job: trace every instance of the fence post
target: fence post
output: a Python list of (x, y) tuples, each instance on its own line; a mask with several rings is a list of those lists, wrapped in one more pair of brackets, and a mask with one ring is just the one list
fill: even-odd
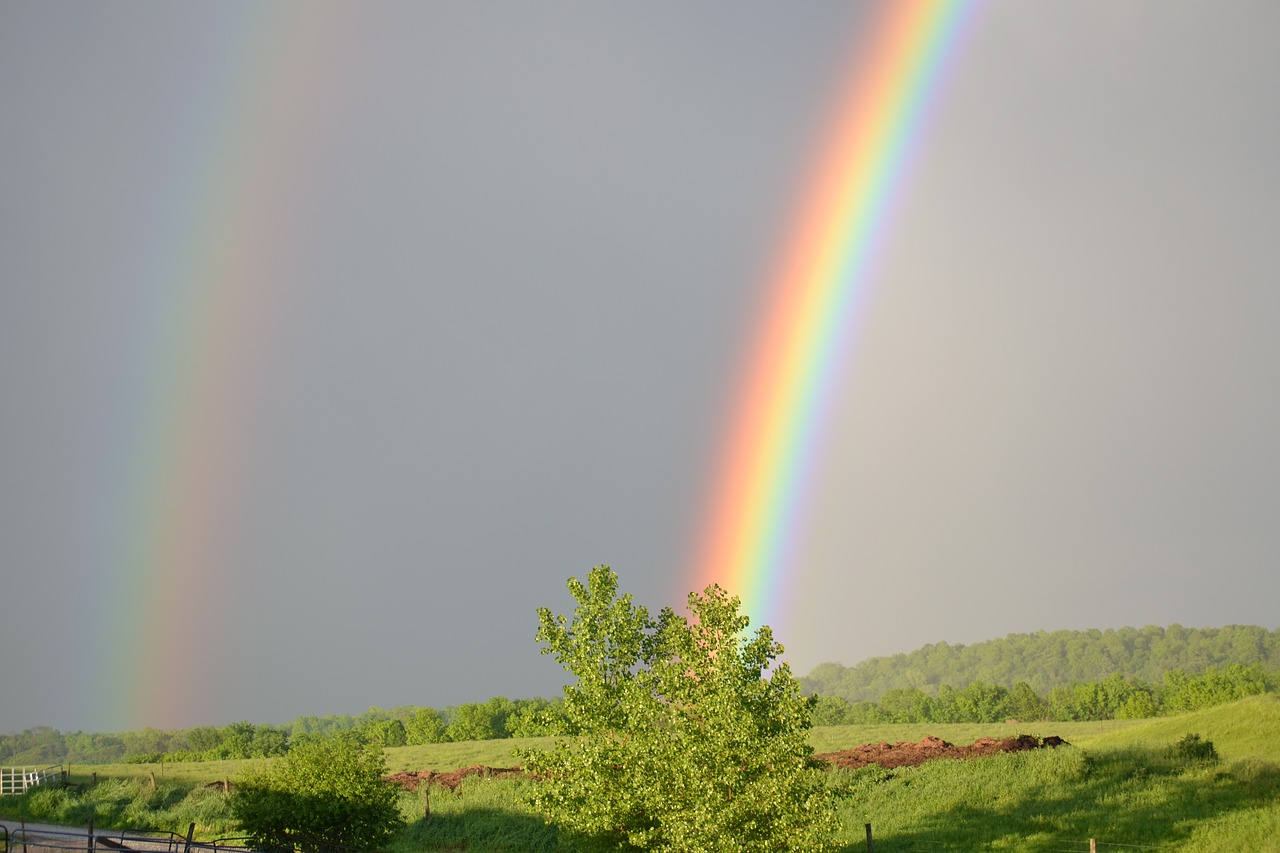
[(94, 813), (92, 810), (91, 812), (88, 824), (87, 841), (87, 845), (88, 853), (94, 853), (95, 848), (94, 825)]
[(872, 827), (871, 823), (866, 823), (865, 826), (867, 849), (868, 853), (873, 853), (873, 846)]
[(1089, 841), (1090, 849), (1090, 853), (1097, 853), (1097, 842), (1095, 838), (1090, 838)]
[(191, 822), (190, 824), (188, 833), (185, 840), (184, 853), (189, 853), (193, 839), (195, 826), (195, 822)]

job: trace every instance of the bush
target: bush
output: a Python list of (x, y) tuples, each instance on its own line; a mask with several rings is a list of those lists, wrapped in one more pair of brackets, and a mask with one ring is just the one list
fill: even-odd
[(787, 665), (774, 663), (782, 650), (766, 626), (744, 640), (748, 619), (738, 613), (739, 601), (715, 585), (688, 597), (691, 620), (664, 609), (656, 623), (626, 595), (617, 598), (617, 575), (605, 566), (592, 569), (586, 584), (571, 578), (568, 586), (578, 603), (572, 622), (542, 607), (537, 638), (578, 681), (565, 689), (564, 713), (576, 737), (558, 742), (553, 751), (526, 750), (518, 754), (526, 769), (542, 781), (531, 788), (531, 805), (564, 831), (655, 851), (831, 850), (836, 820), (832, 798), (819, 771), (810, 766), (812, 752), (806, 740), (811, 711)]
[(303, 741), (267, 768), (250, 772), (238, 782), (231, 799), (232, 814), (257, 848), (276, 851), (300, 850), (311, 851), (334, 845), (365, 850), (381, 849), (404, 825), (397, 807), (395, 790), (381, 779), (386, 767), (381, 749), (351, 732)]
[(1169, 749), (1169, 756), (1188, 761), (1218, 762), (1219, 757), (1212, 741), (1202, 739), (1200, 735), (1195, 733), (1189, 733)]

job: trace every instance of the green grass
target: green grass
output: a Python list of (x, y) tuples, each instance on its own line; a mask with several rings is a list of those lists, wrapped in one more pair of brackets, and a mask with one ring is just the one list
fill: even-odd
[(158, 782), (153, 788), (149, 780), (101, 777), (97, 784), (66, 787), (43, 785), (17, 797), (6, 797), (0, 800), (0, 816), (6, 819), (84, 827), (92, 820), (96, 827), (142, 831), (172, 832), (185, 835), (192, 823), (196, 824), (196, 836), (202, 840), (234, 834), (235, 828), (231, 819), (227, 797), (222, 791), (175, 781)]
[[(1244, 850), (1280, 853), (1280, 697), (1262, 696), (1174, 717), (1129, 721), (979, 725), (847, 726), (814, 729), (810, 740), (818, 751), (833, 751), (869, 742), (916, 740), (930, 734), (958, 744), (1020, 733), (1063, 736), (1073, 747), (1009, 754), (973, 761), (938, 761), (919, 767), (887, 771), (874, 766), (828, 777), (841, 791), (842, 840), (849, 852), (865, 850), (865, 823), (872, 823), (877, 853), (953, 850), (1030, 851), (1087, 851), (1090, 837), (1099, 840), (1099, 850), (1135, 852), (1144, 846), (1198, 853)], [(200, 764), (112, 765), (72, 768), (77, 782), (96, 770), (100, 785), (7, 798), (0, 808), (8, 818), (18, 803), (27, 802), (28, 818), (83, 825), (92, 806), (99, 826), (184, 832), (191, 821), (199, 823), (198, 837), (233, 834), (225, 813), (225, 796), (202, 785), (237, 775), (253, 761)], [(455, 850), (482, 853), (584, 849), (574, 840), (563, 837), (524, 805), (521, 794), (536, 781), (472, 779), (453, 793), (437, 788), (429, 792), (430, 817), (425, 816), (423, 794), (401, 794), (400, 807), (409, 824), (391, 853)], [(388, 770), (448, 770), (470, 765), (511, 766), (514, 748), (552, 744), (550, 738), (427, 745), (386, 750)], [(1174, 758), (1170, 747), (1191, 732), (1213, 742), (1220, 759), (1215, 763)]]
[(1075, 748), (1008, 754), (971, 762), (945, 761), (891, 771), (868, 768), (846, 776), (851, 794), (843, 810), (845, 843), (856, 845), (866, 823), (872, 823), (877, 850), (921, 851), (945, 849), (1031, 851), (1088, 850), (1088, 839), (1097, 839), (1101, 849), (1127, 849), (1118, 845), (1167, 846), (1185, 851), (1276, 850), (1276, 833), (1280, 831), (1280, 767), (1259, 762), (1230, 766), (1173, 760), (1161, 746), (1093, 752)]
[(512, 752), (518, 748), (542, 747), (547, 748), (554, 742), (554, 738), (513, 738), (509, 739), (433, 744), (388, 748), (384, 750), (386, 756), (388, 772), (397, 772), (417, 770), (450, 771), (458, 768), (479, 765), (498, 767), (511, 767), (518, 763)]
[[(938, 761), (919, 767), (886, 771), (873, 767), (843, 775), (849, 794), (843, 810), (845, 842), (854, 850), (865, 837), (864, 824), (872, 823), (877, 850), (906, 851), (965, 849), (1036, 851), (1087, 850), (1090, 837), (1099, 840), (1099, 850), (1133, 850), (1119, 845), (1151, 845), (1186, 851), (1280, 851), (1280, 697), (1262, 696), (1174, 717), (1099, 724), (1050, 725), (1039, 734), (1060, 734), (1075, 747), (1010, 754), (968, 762)], [(1170, 755), (1170, 747), (1191, 732), (1212, 741), (1221, 760), (1215, 763), (1180, 760)], [(969, 727), (929, 727), (931, 733), (957, 743), (973, 741)], [(917, 732), (885, 732), (884, 740), (918, 740)]]
[(74, 765), (69, 768), (71, 782), (77, 784), (88, 784), (96, 776), (99, 781), (110, 779), (149, 781), (153, 775), (157, 782), (176, 782), (188, 785), (205, 785), (220, 781), (233, 780), (249, 767), (265, 763), (268, 759), (232, 760), (200, 762), (180, 762), (148, 764), (122, 763), (91, 765)]
[(401, 812), (409, 825), (393, 845), (392, 853), (416, 853), (420, 851), (457, 850), (497, 853), (556, 851), (564, 848), (558, 833), (523, 803), (524, 790), (535, 782), (527, 780), (487, 780), (474, 777), (464, 781), (455, 792), (433, 787), (429, 792), (430, 817), (426, 816), (423, 794), (404, 793), (400, 800)]
[[(957, 744), (968, 744), (981, 737), (1006, 737), (1018, 734), (1057, 735), (1073, 743), (1091, 743), (1116, 732), (1142, 726), (1150, 721), (1137, 720), (1082, 723), (956, 724), (929, 724), (815, 727), (808, 738), (817, 752), (831, 752), (867, 743), (909, 741), (918, 741), (929, 734)], [(547, 737), (431, 744), (386, 749), (388, 772), (419, 770), (446, 771), (477, 764), (499, 767), (517, 764), (513, 750), (535, 747), (549, 748), (555, 739)], [(139, 765), (111, 765), (135, 768)]]
[(1266, 694), (1247, 698), (1230, 704), (1174, 716), (1135, 721), (1136, 725), (1118, 727), (1081, 744), (1093, 748), (1118, 748), (1155, 742), (1160, 743), (1175, 741), (1188, 733), (1197, 733), (1212, 741), (1223, 762), (1255, 760), (1280, 763), (1280, 695)]

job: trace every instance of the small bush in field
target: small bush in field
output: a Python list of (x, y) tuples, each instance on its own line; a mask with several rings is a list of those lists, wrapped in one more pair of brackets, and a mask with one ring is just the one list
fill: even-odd
[(1201, 761), (1214, 762), (1218, 761), (1219, 757), (1212, 741), (1202, 739), (1200, 735), (1195, 733), (1189, 733), (1170, 748), (1169, 753), (1171, 757), (1191, 761)]
[(385, 767), (382, 749), (353, 734), (346, 733), (305, 741), (262, 770), (252, 771), (239, 781), (231, 798), (232, 814), (257, 848), (276, 851), (315, 850), (329, 844), (365, 850), (381, 849), (403, 827), (395, 789), (381, 780)]

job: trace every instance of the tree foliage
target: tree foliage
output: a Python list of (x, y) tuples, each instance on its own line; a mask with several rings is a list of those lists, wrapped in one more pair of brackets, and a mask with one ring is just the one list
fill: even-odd
[(851, 667), (825, 662), (800, 679), (805, 692), (841, 697), (852, 703), (880, 701), (892, 689), (920, 690), (931, 695), (945, 685), (967, 685), (975, 681), (1008, 687), (1025, 680), (1033, 691), (1044, 697), (1057, 687), (1104, 680), (1115, 674), (1145, 682), (1159, 682), (1167, 671), (1178, 670), (1193, 676), (1211, 668), (1259, 666), (1273, 676), (1280, 668), (1280, 631), (1254, 626), (1231, 625), (1220, 628), (1188, 628), (1175, 624), (1171, 626), (1077, 631), (1066, 630), (1017, 634), (971, 645), (940, 643), (930, 644), (910, 653), (871, 658)]
[(1102, 680), (1053, 687), (1042, 700), (1026, 682), (1019, 682), (1010, 690), (976, 681), (960, 690), (945, 684), (933, 695), (916, 688), (896, 688), (887, 692), (878, 703), (864, 702), (851, 703), (839, 696), (817, 695), (813, 720), (819, 725), (903, 723), (992, 723), (1010, 719), (1026, 721), (1039, 720), (1085, 721), (1146, 718), (1168, 713), (1182, 713), (1229, 702), (1268, 691), (1267, 674), (1258, 666), (1231, 666), (1207, 669), (1193, 676), (1178, 670), (1166, 672), (1162, 684), (1154, 684), (1114, 674)]
[(352, 732), (320, 737), (307, 737), (280, 759), (264, 768), (251, 771), (237, 783), (231, 798), (232, 813), (257, 849), (314, 851), (333, 845), (364, 850), (378, 850), (402, 828), (402, 819), (397, 808), (395, 790), (381, 779), (386, 766), (381, 748)]
[(744, 638), (749, 620), (738, 612), (739, 601), (716, 585), (688, 596), (689, 619), (665, 608), (656, 621), (628, 595), (618, 595), (618, 575), (605, 566), (593, 568), (585, 583), (572, 578), (567, 585), (577, 603), (572, 620), (541, 607), (536, 638), (577, 680), (564, 691), (563, 714), (575, 737), (562, 740), (551, 751), (523, 750), (520, 761), (542, 781), (531, 790), (531, 804), (562, 829), (655, 851), (828, 850), (835, 821), (832, 798), (819, 772), (812, 768), (806, 736), (811, 708), (786, 664), (776, 662), (782, 650), (767, 626)]

